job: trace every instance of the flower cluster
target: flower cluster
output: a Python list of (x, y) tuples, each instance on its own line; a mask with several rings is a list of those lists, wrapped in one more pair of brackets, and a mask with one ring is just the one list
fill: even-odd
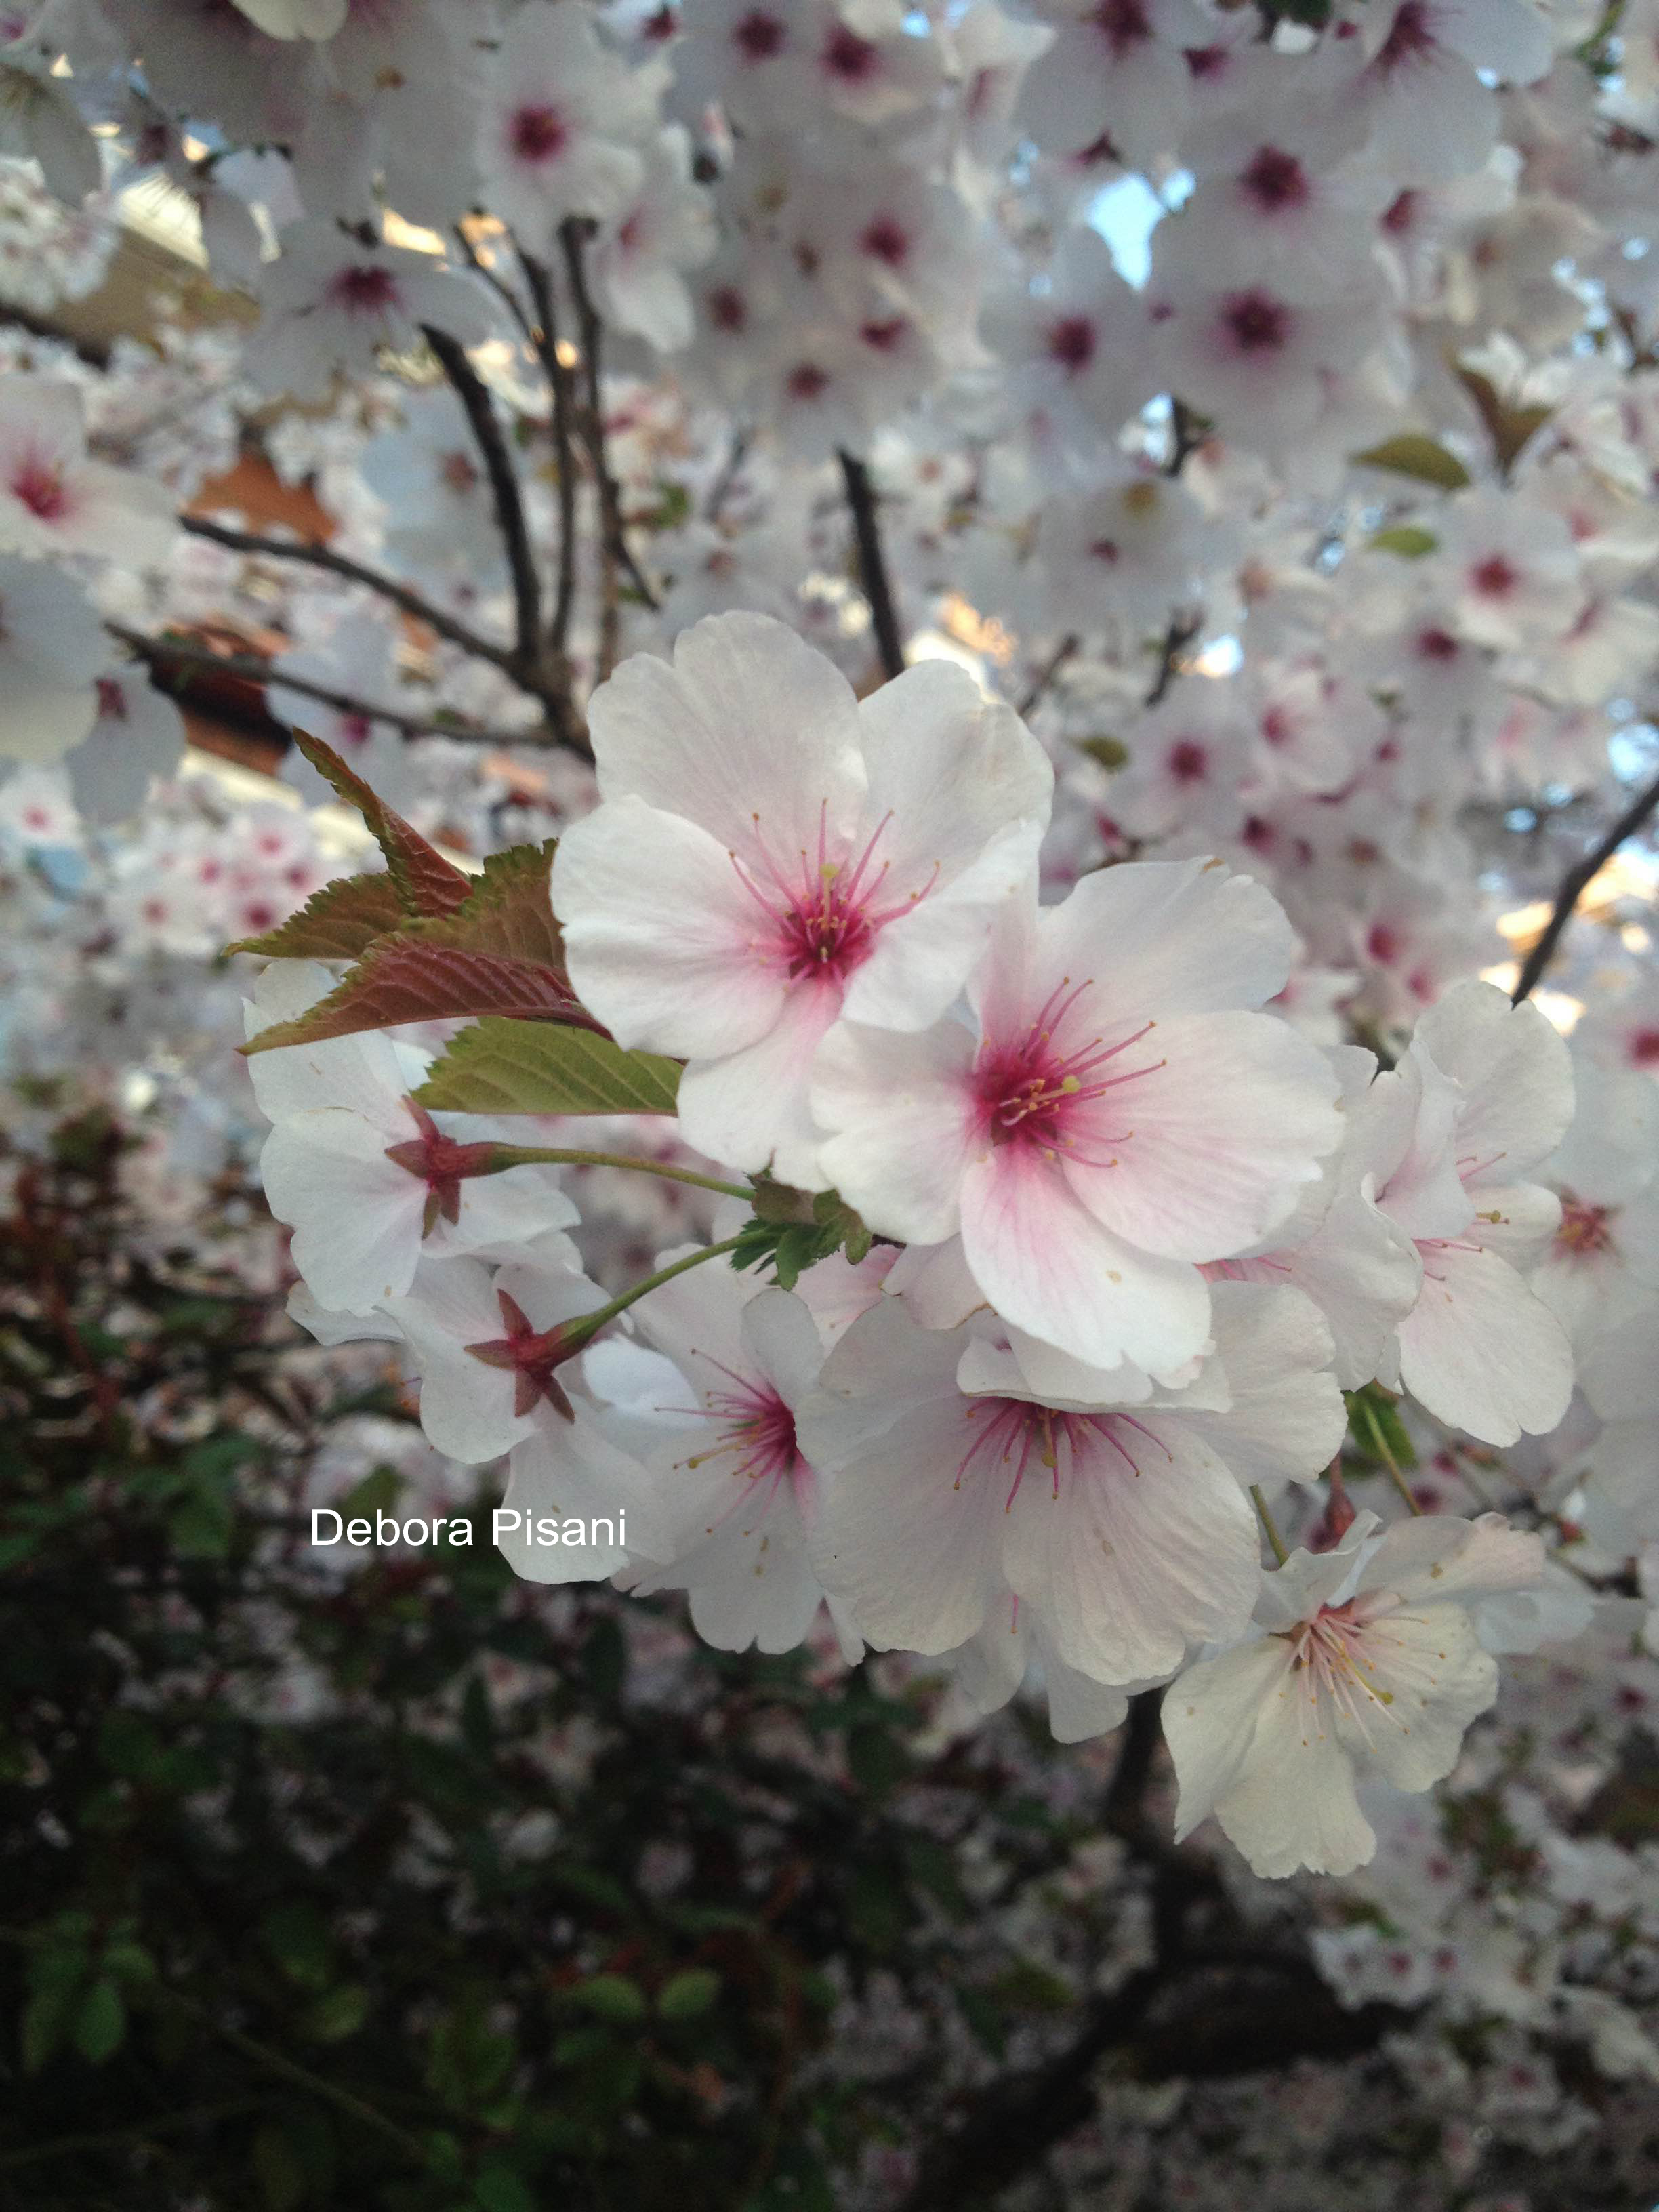
[[(1352, 1872), (1394, 1819), (1376, 1807), (1448, 1775), (1506, 1651), (1639, 1620), (1655, 1579), (1659, 1011), (1643, 832), (1659, 803), (1650, 678), (1659, 642), (1659, 346), (1651, 10), (1391, 0), (1042, 1), (738, 0), (53, 0), (0, 24), (6, 220), (52, 245), (20, 303), (36, 320), (90, 283), (122, 209), (164, 204), (227, 304), (223, 328), (96, 345), (8, 333), (0, 426), (0, 850), (40, 956), (25, 1003), (69, 1007), (95, 1062), (168, 1072), (182, 979), (227, 939), (274, 963), (253, 989), (250, 1065), (307, 1327), (400, 1346), (433, 1447), (465, 1465), (506, 1463), (503, 1538), (526, 1577), (681, 1589), (712, 1643), (917, 1653), (981, 1714), (1040, 1686), (1059, 1736), (1083, 1740), (1159, 1692), (1185, 1830), (1212, 1814), (1260, 1869)], [(297, 811), (220, 805), (172, 783), (199, 678), (239, 694), (261, 739), (304, 731), (281, 773), (307, 808), (341, 795), (366, 808), (386, 871), (351, 878)], [(247, 479), (261, 471), (302, 523), (249, 528)], [(222, 1143), (248, 1103), (225, 1076), (204, 1115)], [(204, 1031), (222, 1020), (224, 974), (200, 983)]]
[[(921, 665), (860, 701), (831, 665), (770, 617), (731, 614), (695, 625), (669, 659), (632, 659), (591, 702), (600, 803), (561, 839), (550, 875), (561, 969), (575, 997), (548, 1028), (487, 1019), (437, 1061), (373, 1033), (393, 961), (436, 1012), (453, 981), (442, 945), (513, 953), (508, 892), (439, 886), (452, 918), (392, 921), (347, 978), (286, 958), (267, 968), (251, 1013), (267, 1191), (305, 1281), (295, 1312), (327, 1342), (382, 1334), (402, 1343), (429, 1441), (462, 1462), (508, 1459), (502, 1538), (521, 1573), (690, 1590), (694, 1621), (716, 1644), (787, 1650), (827, 1613), (848, 1657), (868, 1645), (939, 1656), (981, 1711), (1003, 1704), (1036, 1666), (1062, 1738), (1115, 1727), (1130, 1693), (1160, 1684), (1188, 1826), (1212, 1810), (1262, 1871), (1351, 1871), (1373, 1846), (1352, 1796), (1356, 1767), (1419, 1790), (1451, 1771), (1468, 1723), (1494, 1699), (1504, 1598), (1540, 1584), (1544, 1545), (1496, 1515), (1379, 1524), (1332, 1491), (1304, 1550), (1263, 1571), (1261, 1531), (1282, 1552), (1273, 1503), (1339, 1465), (1354, 1393), (1378, 1436), (1395, 1391), (1489, 1445), (1555, 1428), (1574, 1384), (1568, 1335), (1526, 1278), (1562, 1219), (1561, 1200), (1534, 1176), (1566, 1137), (1574, 1097), (1567, 1048), (1536, 1009), (1473, 981), (1440, 1000), (1390, 1070), (1360, 1047), (1322, 1048), (1276, 1011), (1296, 951), (1285, 916), (1260, 884), (1213, 860), (1121, 863), (1040, 906), (1036, 859), (1052, 800), (1049, 767), (1017, 716), (951, 666)], [(574, 1082), (665, 1085), (685, 1143), (745, 1184), (644, 1158), (634, 1167), (728, 1192), (732, 1218), (611, 1299), (582, 1273), (556, 1164), (582, 1152), (515, 1144), (513, 1119), (473, 1111), (488, 1087), (522, 1109), (557, 1107)], [(255, 948), (280, 954), (325, 936), (347, 884)], [(382, 823), (395, 878), (419, 890), (420, 841)], [(523, 1095), (489, 1072), (483, 1048), (530, 1057)], [(527, 912), (547, 896), (526, 851)], [(561, 1541), (602, 1521), (614, 1542)]]

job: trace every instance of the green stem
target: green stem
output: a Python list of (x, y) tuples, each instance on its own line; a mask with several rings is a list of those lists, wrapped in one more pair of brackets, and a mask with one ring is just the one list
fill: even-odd
[(608, 1304), (568, 1325), (570, 1335), (584, 1345), (605, 1325), (647, 1294), (696, 1266), (736, 1249), (743, 1239), (734, 1237), (700, 1249), (641, 1280)]
[(609, 1167), (645, 1173), (748, 1200), (754, 1195), (750, 1188), (648, 1159), (596, 1151), (550, 1147), (522, 1147), (502, 1145), (495, 1147), (494, 1173), (520, 1164), (547, 1164)]
[(1259, 1485), (1252, 1485), (1250, 1493), (1260, 1521), (1279, 1565), (1282, 1566), (1286, 1563), (1288, 1553), (1271, 1515)]
[(1368, 1400), (1362, 1397), (1360, 1401), (1373, 1443), (1388, 1471), (1394, 1486), (1412, 1514), (1419, 1516), (1424, 1510), (1413, 1495), (1389, 1448), (1373, 1407)]

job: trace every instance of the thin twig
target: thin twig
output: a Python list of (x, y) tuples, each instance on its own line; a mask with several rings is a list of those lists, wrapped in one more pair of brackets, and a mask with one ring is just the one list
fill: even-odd
[(117, 622), (107, 621), (106, 629), (155, 672), (198, 671), (293, 691), (344, 714), (389, 724), (407, 737), (433, 734), (503, 746), (534, 743), (533, 732), (474, 729), (373, 702), (277, 670), (269, 661), (253, 654), (222, 655), (184, 640), (145, 635)]
[(550, 270), (520, 247), (519, 252), (535, 307), (536, 320), (532, 339), (550, 386), (556, 459), (560, 536), (556, 603), (549, 629), (549, 645), (561, 665), (565, 665), (576, 586), (576, 468), (573, 432), (574, 396), (570, 368), (559, 358), (556, 314)]
[(1638, 833), (1659, 808), (1659, 777), (1644, 789), (1613, 825), (1603, 839), (1563, 877), (1549, 920), (1526, 960), (1512, 996), (1512, 1003), (1519, 1005), (1528, 998), (1543, 975), (1579, 900), (1595, 877), (1626, 841)]
[(609, 469), (602, 401), (602, 325), (586, 283), (584, 247), (593, 226), (585, 219), (572, 218), (561, 224), (560, 237), (565, 266), (577, 313), (585, 390), (582, 429), (596, 479), (601, 514), (602, 594), (599, 672), (602, 681), (615, 666), (620, 642), (620, 611), (617, 571), (625, 571), (633, 587), (653, 611), (659, 602), (627, 544), (623, 520), (619, 485)]
[(1029, 717), (1045, 696), (1060, 671), (1079, 650), (1080, 640), (1076, 633), (1066, 635), (1036, 674), (1030, 688), (1019, 702), (1017, 710), (1022, 718)]
[(1167, 628), (1161, 648), (1159, 670), (1143, 704), (1149, 708), (1160, 703), (1168, 692), (1179, 669), (1179, 658), (1182, 652), (1198, 633), (1199, 624), (1194, 621), (1185, 621), (1175, 617)]
[(885, 679), (891, 680), (904, 672), (905, 661), (902, 633), (880, 536), (874, 490), (866, 462), (842, 448), (839, 456), (854, 526), (861, 584), (870, 611), (880, 663)]
[(464, 407), (489, 476), (497, 523), (507, 556), (514, 597), (518, 664), (526, 678), (537, 669), (540, 640), (540, 583), (528, 535), (520, 485), (489, 390), (472, 368), (464, 347), (449, 334), (430, 325), (422, 325), (423, 335)]
[(181, 529), (240, 553), (292, 562), (320, 569), (368, 587), (473, 657), (484, 659), (511, 676), (515, 674), (515, 657), (511, 648), (481, 637), (465, 624), (406, 585), (314, 541), (285, 541), (235, 529), (203, 517), (184, 514), (179, 518)]
[(530, 319), (516, 292), (484, 258), (461, 224), (456, 224), (453, 234), (474, 271), (484, 281), (503, 302), (526, 340), (534, 348), (536, 344), (536, 335)]
[(740, 475), (752, 443), (752, 433), (745, 427), (734, 431), (726, 458), (708, 493), (703, 511), (703, 520), (711, 524), (717, 521)]

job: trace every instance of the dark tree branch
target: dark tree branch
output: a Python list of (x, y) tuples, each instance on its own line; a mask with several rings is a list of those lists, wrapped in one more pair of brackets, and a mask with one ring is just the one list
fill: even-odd
[(179, 518), (181, 529), (242, 553), (292, 562), (320, 569), (366, 586), (464, 651), (516, 677), (515, 655), (510, 648), (484, 638), (413, 589), (317, 542), (280, 540), (233, 528), (204, 518), (185, 514)]
[(473, 241), (467, 236), (464, 225), (456, 224), (453, 234), (472, 269), (490, 288), (503, 302), (526, 342), (535, 348), (537, 343), (536, 332), (518, 294), (484, 258)]
[(519, 248), (537, 316), (532, 339), (550, 386), (556, 469), (560, 534), (556, 604), (549, 630), (549, 645), (562, 665), (565, 664), (576, 586), (576, 471), (573, 424), (574, 395), (570, 369), (559, 357), (556, 313), (550, 270)]
[(711, 524), (717, 521), (740, 475), (752, 443), (752, 434), (747, 428), (740, 428), (734, 432), (726, 458), (708, 493), (703, 511), (703, 520)]
[(634, 589), (654, 611), (659, 601), (627, 544), (621, 508), (620, 489), (609, 467), (604, 422), (602, 392), (602, 324), (586, 283), (585, 247), (593, 226), (587, 220), (571, 218), (560, 226), (560, 239), (567, 274), (577, 313), (584, 384), (581, 428), (597, 483), (601, 514), (602, 598), (599, 672), (602, 681), (615, 666), (619, 646), (621, 621), (617, 571), (625, 571)]
[(1519, 1004), (1527, 999), (1543, 975), (1581, 896), (1597, 873), (1626, 840), (1638, 833), (1659, 808), (1659, 777), (1641, 792), (1594, 848), (1564, 874), (1549, 920), (1523, 964), (1511, 1001)]
[(519, 483), (489, 392), (468, 361), (465, 348), (449, 334), (430, 325), (422, 326), (423, 334), (464, 407), (487, 471), (498, 525), (507, 556), (515, 605), (517, 663), (526, 677), (536, 670), (540, 644), (540, 584), (529, 538)]
[(1037, 672), (1026, 693), (1019, 702), (1017, 710), (1022, 718), (1029, 716), (1045, 696), (1060, 671), (1079, 650), (1080, 640), (1076, 633), (1066, 635)]
[(190, 670), (290, 690), (341, 713), (387, 724), (408, 737), (434, 734), (505, 746), (534, 742), (533, 732), (477, 730), (372, 702), (306, 679), (276, 671), (269, 661), (252, 654), (220, 654), (185, 640), (147, 635), (111, 620), (105, 627), (155, 675), (185, 677)]
[(879, 532), (874, 490), (866, 462), (842, 448), (838, 453), (854, 526), (862, 589), (869, 605), (880, 664), (885, 678), (890, 680), (904, 672), (905, 663), (902, 634)]
[(1195, 621), (1183, 621), (1177, 617), (1170, 620), (1161, 647), (1158, 672), (1143, 704), (1149, 708), (1159, 704), (1168, 692), (1180, 668), (1180, 654), (1198, 634), (1199, 623)]

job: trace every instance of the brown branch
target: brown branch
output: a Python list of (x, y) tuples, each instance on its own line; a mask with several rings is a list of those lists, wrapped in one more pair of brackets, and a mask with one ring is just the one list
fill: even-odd
[(1595, 847), (1564, 874), (1549, 920), (1524, 963), (1511, 1000), (1516, 1006), (1527, 999), (1543, 975), (1579, 900), (1596, 874), (1626, 841), (1638, 833), (1659, 809), (1659, 778), (1656, 778), (1638, 794)]
[(285, 541), (235, 529), (203, 517), (184, 514), (179, 518), (180, 527), (190, 533), (248, 555), (285, 560), (320, 569), (368, 587), (473, 657), (484, 659), (516, 678), (515, 655), (510, 648), (477, 635), (469, 627), (403, 583), (314, 541)]
[(623, 571), (647, 605), (654, 611), (659, 603), (627, 545), (621, 509), (620, 488), (608, 468), (601, 387), (602, 325), (586, 283), (584, 248), (594, 226), (587, 219), (571, 218), (560, 226), (561, 246), (578, 319), (586, 403), (581, 413), (581, 428), (597, 482), (601, 513), (602, 592), (599, 673), (602, 681), (616, 665), (620, 638), (620, 611), (617, 571)]
[(1022, 718), (1029, 716), (1046, 695), (1060, 671), (1079, 651), (1081, 641), (1076, 633), (1066, 635), (1036, 674), (1025, 695), (1019, 702), (1017, 710)]
[(904, 672), (905, 663), (902, 633), (879, 532), (875, 495), (866, 464), (843, 448), (838, 452), (854, 526), (862, 588), (870, 609), (880, 665), (885, 679), (891, 680)]
[(146, 635), (110, 620), (105, 628), (157, 675), (194, 670), (293, 691), (343, 714), (386, 723), (408, 737), (434, 734), (504, 746), (534, 742), (534, 733), (474, 729), (372, 702), (274, 668), (270, 661), (253, 654), (221, 654), (185, 640)]
[(1171, 619), (1162, 643), (1158, 672), (1143, 704), (1148, 708), (1158, 705), (1167, 694), (1179, 669), (1179, 658), (1182, 650), (1197, 635), (1200, 624), (1195, 621), (1184, 622), (1178, 617)]
[(550, 270), (519, 248), (537, 315), (532, 339), (550, 386), (556, 469), (560, 534), (556, 604), (549, 630), (549, 645), (562, 665), (565, 661), (576, 585), (576, 468), (573, 432), (574, 392), (570, 369), (559, 357), (557, 325)]
[(528, 535), (520, 485), (490, 394), (468, 359), (465, 348), (449, 334), (430, 325), (422, 325), (423, 335), (464, 407), (489, 476), (496, 519), (508, 561), (515, 605), (517, 665), (527, 678), (537, 667), (540, 640), (540, 583)]

